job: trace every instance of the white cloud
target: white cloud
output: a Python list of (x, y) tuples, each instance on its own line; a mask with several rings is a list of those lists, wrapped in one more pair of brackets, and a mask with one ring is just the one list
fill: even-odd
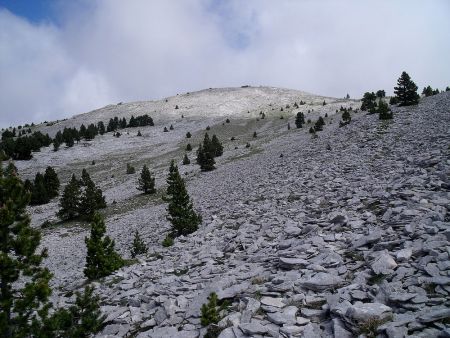
[(60, 25), (46, 24), (32, 24), (4, 10), (0, 10), (0, 126), (61, 118), (93, 109), (106, 104), (121, 101), (153, 99), (202, 88), (248, 84), (290, 87), (326, 95), (343, 96), (348, 92), (353, 97), (360, 96), (364, 91), (384, 88), (389, 93), (402, 70), (407, 70), (420, 87), (430, 84), (434, 87), (445, 87), (450, 78), (450, 24), (447, 19), (450, 7), (447, 1), (336, 1), (200, 0), (183, 1), (107, 0), (90, 1), (80, 0), (74, 3), (62, 2)]

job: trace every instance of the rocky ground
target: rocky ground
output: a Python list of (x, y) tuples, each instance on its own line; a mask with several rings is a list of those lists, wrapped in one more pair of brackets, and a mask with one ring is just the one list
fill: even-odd
[[(163, 248), (160, 243), (169, 226), (165, 218), (165, 205), (155, 200), (143, 202), (132, 210), (114, 212), (114, 208), (107, 209), (107, 225), (123, 255), (128, 250), (130, 234), (139, 227), (150, 246), (149, 255), (137, 257), (139, 261), (94, 284), (101, 298), (107, 324), (98, 337), (202, 337), (207, 330), (200, 325), (200, 308), (211, 292), (216, 292), (223, 305), (220, 338), (260, 337), (355, 337), (359, 335), (387, 337), (448, 337), (450, 332), (450, 92), (423, 99), (418, 107), (394, 108), (394, 121), (379, 121), (377, 115), (352, 114), (352, 123), (342, 128), (337, 127), (337, 118), (314, 138), (303, 128), (288, 130), (274, 119), (266, 130), (268, 136), (245, 152), (236, 154), (232, 144), (227, 144), (224, 157), (219, 159), (217, 170), (201, 174), (194, 164), (185, 169), (190, 195), (205, 221), (196, 233), (176, 240), (173, 247)], [(60, 303), (70, 302), (74, 297), (63, 297), (64, 293), (79, 288), (85, 280), (79, 279), (85, 255), (80, 245), (87, 232), (83, 226), (74, 226), (46, 232), (44, 243), (52, 251), (51, 244), (66, 238), (66, 245), (54, 252), (54, 269), (61, 269), (62, 260), (72, 272), (57, 280)], [(163, 181), (165, 171), (161, 170), (157, 177)], [(76, 247), (81, 253), (71, 258)]]

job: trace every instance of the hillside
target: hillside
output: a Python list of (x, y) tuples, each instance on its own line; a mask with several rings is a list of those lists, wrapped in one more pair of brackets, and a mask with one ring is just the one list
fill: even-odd
[[(228, 300), (228, 306), (220, 325), (224, 329), (219, 337), (353, 337), (366, 331), (377, 332), (383, 337), (436, 337), (450, 333), (448, 326), (450, 298), (449, 258), (450, 222), (450, 92), (423, 99), (417, 107), (393, 108), (394, 120), (381, 122), (377, 116), (353, 111), (350, 125), (339, 128), (340, 113), (335, 113), (341, 106), (359, 108), (358, 101), (323, 97), (292, 90), (261, 87), (204, 90), (156, 101), (112, 105), (39, 129), (52, 135), (63, 128), (134, 115), (150, 114), (156, 126), (139, 128), (144, 137), (136, 137), (138, 128), (126, 128), (118, 139), (110, 133), (57, 152), (45, 147), (29, 161), (16, 161), (20, 175), (29, 179), (48, 165), (55, 167), (62, 182), (66, 183), (73, 172), (79, 175), (85, 167), (105, 194), (108, 205), (104, 212), (108, 231), (122, 255), (128, 258), (134, 230), (138, 229), (149, 248), (149, 253), (138, 257), (137, 262), (118, 271), (95, 285), (108, 323), (99, 337), (200, 337), (206, 332), (200, 325), (200, 309), (211, 292), (216, 292), (220, 300)], [(89, 233), (88, 224), (78, 221), (59, 223), (57, 217), (58, 199), (46, 205), (29, 208), (34, 227), (48, 219), (55, 225), (43, 230), (43, 245), (50, 250), (45, 264), (53, 271), (54, 302), (70, 303), (74, 297), (64, 297), (82, 286), (85, 255), (84, 237)], [(195, 208), (203, 215), (203, 223), (195, 234), (176, 239), (173, 247), (165, 248), (160, 244), (171, 226), (166, 217), (166, 204), (162, 199), (170, 159), (177, 159)], [(196, 146), (202, 139), (207, 126), (224, 144), (224, 155), (217, 159), (217, 170), (202, 173), (196, 164), (180, 165), (188, 142), (195, 148), (188, 155), (194, 164)], [(136, 187), (140, 169), (145, 163), (155, 172), (157, 192), (153, 197), (142, 196)], [(319, 115), (325, 117), (326, 126), (316, 139), (307, 132)], [(300, 129), (295, 128), (294, 117), (298, 111), (308, 112), (305, 117), (313, 122)], [(136, 166), (136, 174), (126, 175), (126, 162)], [(292, 106), (301, 100), (307, 103), (297, 109)], [(164, 132), (171, 124), (175, 130)], [(188, 130), (193, 137), (186, 140)]]

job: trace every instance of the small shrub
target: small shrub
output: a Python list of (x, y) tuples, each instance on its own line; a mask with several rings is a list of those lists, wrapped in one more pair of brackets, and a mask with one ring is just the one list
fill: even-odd
[(170, 130), (174, 130), (174, 128), (172, 124), (171, 124), (169, 128)]
[(187, 132), (186, 134), (186, 138), (191, 138), (191, 136), (192, 136), (190, 132)]
[(192, 147), (190, 143), (188, 143), (186, 147), (186, 151), (192, 151)]
[(210, 126), (208, 125), (206, 128), (207, 132), (208, 131), (210, 130)]
[(43, 222), (40, 227), (43, 229), (50, 228), (53, 224), (48, 220), (47, 220)]
[(168, 132), (167, 126), (166, 128), (165, 126), (163, 131), (165, 132)]
[(135, 168), (128, 163), (127, 162), (126, 173), (127, 174), (134, 174), (135, 172)]
[(227, 117), (226, 122), (226, 123), (230, 123), (230, 121)]
[(257, 133), (256, 130), (253, 134), (253, 138), (257, 138)]
[(132, 258), (134, 258), (138, 255), (147, 253), (148, 252), (148, 248), (145, 244), (145, 243), (141, 238), (138, 231), (136, 230), (135, 232), (134, 239), (132, 244), (131, 253)]
[(167, 235), (164, 239), (162, 243), (163, 247), (169, 247), (173, 246), (174, 242), (173, 238), (171, 236)]
[(250, 148), (250, 143), (247, 143), (245, 147), (248, 148)]
[(201, 316), (200, 320), (202, 326), (207, 326), (211, 324), (216, 324), (220, 321), (219, 316), (217, 303), (218, 299), (216, 293), (215, 294), (214, 292), (209, 295), (208, 299), (208, 303), (202, 305), (201, 310)]

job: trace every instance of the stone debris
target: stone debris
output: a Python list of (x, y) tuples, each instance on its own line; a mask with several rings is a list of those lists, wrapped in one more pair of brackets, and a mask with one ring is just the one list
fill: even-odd
[[(367, 115), (363, 112), (352, 113), (352, 122), (341, 129), (334, 122), (312, 139), (305, 128), (288, 132), (272, 130), (274, 137), (263, 142), (263, 131), (259, 131), (252, 155), (232, 160), (233, 148), (226, 148), (214, 172), (190, 174), (194, 167), (186, 171), (188, 191), (205, 221), (196, 233), (175, 240), (174, 246), (164, 249), (160, 244), (169, 228), (165, 215), (165, 205), (151, 205), (108, 219), (112, 235), (124, 256), (128, 255), (132, 224), (142, 224), (143, 234), (150, 246), (149, 254), (138, 257), (138, 263), (123, 268), (96, 285), (107, 324), (98, 337), (202, 337), (207, 330), (200, 325), (200, 310), (211, 292), (216, 292), (223, 306), (220, 338), (257, 337), (361, 337), (362, 327), (371, 323), (374, 337), (427, 337), (450, 336), (450, 92), (423, 99), (418, 107), (393, 107), (393, 121), (380, 121), (376, 115)], [(54, 300), (70, 302), (62, 294), (81, 288), (83, 280), (73, 283), (82, 273), (84, 253), (76, 254), (67, 251), (74, 256), (64, 264), (72, 264), (66, 275), (57, 281), (62, 291)], [(79, 249), (85, 231), (68, 237), (64, 245)], [(55, 233), (45, 234), (45, 246), (59, 245), (61, 238)], [(63, 264), (57, 265), (50, 254), (49, 265), (53, 271)], [(156, 179), (163, 181), (165, 173), (160, 173)]]

